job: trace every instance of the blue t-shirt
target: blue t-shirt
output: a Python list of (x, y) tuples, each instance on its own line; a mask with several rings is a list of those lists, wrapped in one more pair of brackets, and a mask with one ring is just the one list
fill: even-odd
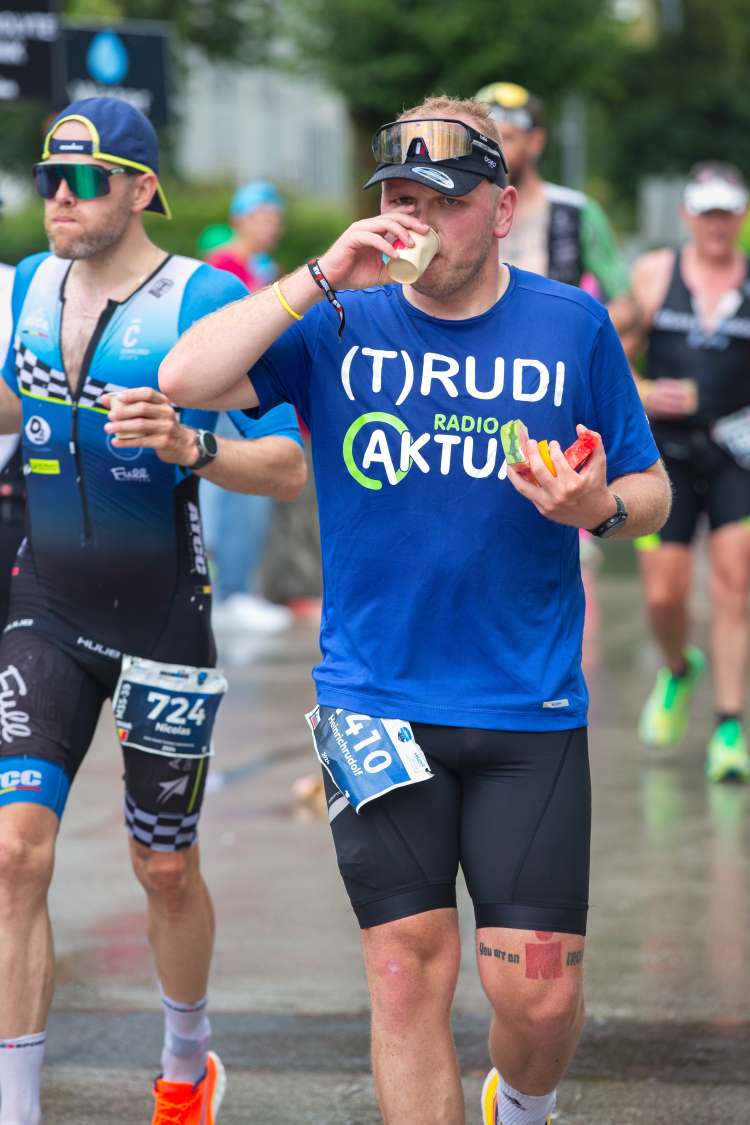
[(345, 293), (346, 331), (339, 341), (335, 314), (324, 301), (284, 333), (249, 373), (263, 412), (281, 401), (293, 402), (309, 426), (319, 502), (324, 574), (321, 664), (314, 670), (319, 702), (372, 715), (439, 724), (515, 730), (571, 729), (587, 722), (587, 692), (580, 665), (584, 612), (577, 530), (545, 519), (507, 480), (498, 428), (509, 419), (522, 418), (532, 437), (558, 440), (564, 449), (576, 439), (576, 422), (602, 432), (610, 480), (652, 467), (659, 457), (625, 357), (605, 309), (579, 290), (512, 268), (509, 287), (501, 299), (483, 315), (459, 321), (436, 319), (409, 305), (399, 285)]

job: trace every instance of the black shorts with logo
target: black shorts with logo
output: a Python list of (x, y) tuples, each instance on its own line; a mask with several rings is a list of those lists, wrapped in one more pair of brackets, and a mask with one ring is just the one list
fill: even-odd
[(673, 487), (673, 502), (669, 518), (659, 533), (659, 542), (687, 545), (693, 540), (700, 517), (706, 514), (711, 532), (731, 523), (750, 519), (750, 471), (739, 466), (731, 456), (712, 441), (706, 430), (674, 426), (664, 423), (654, 423), (653, 432)]
[(460, 865), (474, 904), (477, 927), (500, 927), (586, 934), (590, 852), (591, 798), (586, 728), (545, 732), (494, 731), (413, 723), (414, 736), (435, 775), (431, 780), (397, 789), (367, 804), (358, 815), (324, 773), (329, 814), (339, 867), (361, 928), (367, 928), (430, 910), (456, 906), (455, 882)]
[[(91, 744), (103, 705), (112, 695), (120, 674), (120, 654), (82, 636), (76, 645), (34, 628), (22, 617), (11, 621), (0, 641), (0, 807), (22, 801), (39, 803), (62, 815), (69, 788)], [(125, 820), (128, 833), (142, 845), (157, 851), (173, 851), (194, 845), (208, 768), (208, 758), (169, 757), (124, 747)]]

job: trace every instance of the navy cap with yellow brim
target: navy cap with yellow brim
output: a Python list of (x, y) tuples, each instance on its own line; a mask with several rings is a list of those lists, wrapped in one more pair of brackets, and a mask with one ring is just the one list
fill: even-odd
[[(171, 218), (171, 210), (158, 178), (159, 170), (158, 140), (152, 124), (144, 114), (129, 103), (119, 98), (104, 96), (80, 99), (67, 107), (54, 119), (45, 138), (42, 156), (43, 162), (59, 154), (77, 154), (86, 155), (139, 172), (154, 174), (157, 178), (157, 190), (146, 209)], [(69, 120), (84, 124), (90, 135), (90, 139), (60, 139), (53, 136), (61, 125)]]

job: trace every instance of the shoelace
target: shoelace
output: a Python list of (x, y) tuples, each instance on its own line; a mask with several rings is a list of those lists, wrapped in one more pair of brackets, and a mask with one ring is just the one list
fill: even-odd
[(189, 1100), (178, 1103), (164, 1100), (164, 1096), (156, 1093), (156, 1110), (152, 1125), (183, 1125), (187, 1120), (187, 1114), (201, 1104), (204, 1091), (200, 1087)]

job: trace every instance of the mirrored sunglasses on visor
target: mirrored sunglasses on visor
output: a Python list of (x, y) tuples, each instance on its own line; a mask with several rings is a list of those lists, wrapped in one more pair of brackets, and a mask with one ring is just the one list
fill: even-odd
[(110, 176), (127, 173), (127, 169), (120, 167), (107, 169), (96, 164), (82, 163), (54, 163), (44, 162), (34, 165), (35, 186), (38, 193), (44, 199), (53, 199), (61, 183), (64, 178), (71, 193), (80, 200), (89, 200), (107, 195), (110, 191)]
[(462, 122), (454, 119), (409, 119), (385, 124), (374, 134), (372, 145), (372, 150), (377, 163), (398, 165), (414, 160), (425, 160), (438, 163), (472, 156), (485, 164), (485, 173), (494, 166), (496, 182), (504, 185), (506, 181), (507, 166), (503, 153), (495, 141)]

